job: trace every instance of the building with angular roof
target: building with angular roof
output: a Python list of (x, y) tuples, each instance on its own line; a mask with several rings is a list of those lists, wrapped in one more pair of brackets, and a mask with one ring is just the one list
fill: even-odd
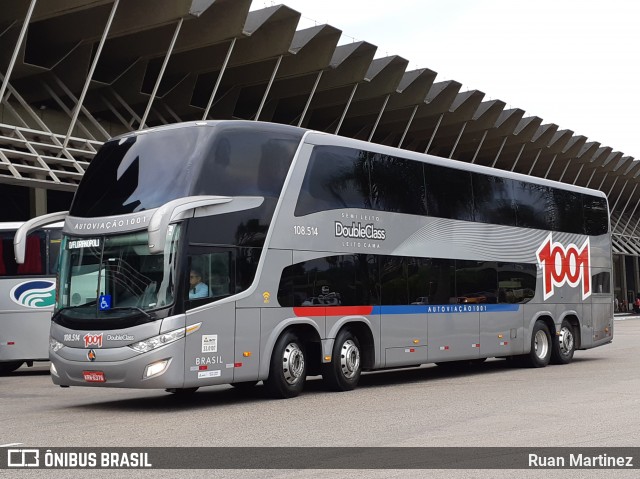
[(250, 12), (251, 0), (60, 0), (54, 1), (14, 0), (5, 3), (0, 11), (0, 196), (3, 203), (1, 221), (19, 221), (48, 212), (67, 209), (79, 181), (99, 146), (111, 136), (151, 126), (190, 120), (213, 119), (246, 119), (285, 123), (545, 178), (601, 190), (607, 194), (611, 210), (616, 295), (623, 299), (640, 291), (638, 260), (640, 253), (640, 162), (609, 146), (558, 126), (517, 108), (507, 109), (504, 101), (486, 99), (483, 91), (462, 91), (459, 81), (439, 81), (437, 72), (428, 69), (408, 70), (409, 61), (396, 55), (376, 58), (376, 45), (365, 41), (339, 45), (341, 31), (329, 25), (298, 29), (301, 14), (283, 4)]

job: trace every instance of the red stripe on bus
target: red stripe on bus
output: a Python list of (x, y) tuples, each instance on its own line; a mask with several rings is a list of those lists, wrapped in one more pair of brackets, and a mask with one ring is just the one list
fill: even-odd
[(336, 316), (359, 315), (370, 315), (373, 310), (373, 306), (312, 306), (310, 307), (295, 307), (293, 308), (295, 316)]

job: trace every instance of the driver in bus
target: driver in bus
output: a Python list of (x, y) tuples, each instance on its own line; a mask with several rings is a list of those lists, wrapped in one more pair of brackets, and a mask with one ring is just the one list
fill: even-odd
[(192, 299), (205, 298), (209, 296), (209, 287), (202, 280), (202, 274), (200, 270), (194, 268), (190, 272), (190, 278), (189, 297), (190, 301)]

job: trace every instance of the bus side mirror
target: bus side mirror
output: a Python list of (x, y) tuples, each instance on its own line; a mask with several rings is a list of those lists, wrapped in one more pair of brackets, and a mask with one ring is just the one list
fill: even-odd
[(26, 248), (26, 238), (30, 232), (41, 227), (64, 220), (69, 212), (65, 211), (47, 214), (37, 217), (27, 221), (21, 226), (17, 230), (14, 237), (14, 251), (15, 259), (17, 264), (23, 264), (25, 260)]
[(191, 196), (170, 201), (158, 208), (153, 214), (150, 220), (148, 228), (148, 245), (151, 254), (157, 254), (163, 252), (169, 224), (173, 221), (181, 218), (183, 213), (187, 212), (201, 206), (231, 202), (232, 198), (220, 196)]
[(164, 249), (164, 243), (170, 223), (188, 217), (189, 213), (194, 217), (209, 216), (256, 208), (264, 202), (264, 197), (260, 196), (189, 196), (170, 201), (159, 208), (152, 214), (148, 230), (149, 236), (149, 253), (154, 254), (162, 253)]
[(164, 252), (165, 240), (170, 223), (189, 216), (197, 217), (206, 216), (250, 209), (260, 206), (264, 201), (264, 197), (258, 196), (240, 196), (236, 197), (218, 196), (208, 196), (204, 195), (186, 197), (173, 200), (161, 206), (153, 214), (148, 225), (148, 246), (151, 254), (158, 254)]

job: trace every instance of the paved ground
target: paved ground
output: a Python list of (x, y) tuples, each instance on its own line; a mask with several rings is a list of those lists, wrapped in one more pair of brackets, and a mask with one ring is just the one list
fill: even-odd
[[(587, 351), (579, 351), (571, 365), (532, 369), (511, 368), (502, 360), (493, 360), (468, 371), (450, 372), (431, 365), (419, 368), (366, 374), (359, 389), (348, 393), (327, 393), (319, 380), (310, 380), (302, 396), (279, 402), (265, 398), (261, 386), (247, 396), (227, 386), (206, 388), (184, 401), (159, 391), (78, 388), (60, 389), (51, 384), (46, 363), (0, 379), (0, 444), (17, 443), (38, 447), (87, 446), (177, 446), (186, 447), (213, 446), (339, 446), (434, 446), (611, 447), (640, 445), (640, 353), (640, 317), (616, 316), (614, 343)], [(639, 477), (636, 471), (552, 470), (354, 471), (233, 470), (229, 471), (80, 471), (41, 471), (12, 471), (11, 477), (172, 478), (177, 477), (356, 477), (360, 478), (377, 477), (552, 478)]]

